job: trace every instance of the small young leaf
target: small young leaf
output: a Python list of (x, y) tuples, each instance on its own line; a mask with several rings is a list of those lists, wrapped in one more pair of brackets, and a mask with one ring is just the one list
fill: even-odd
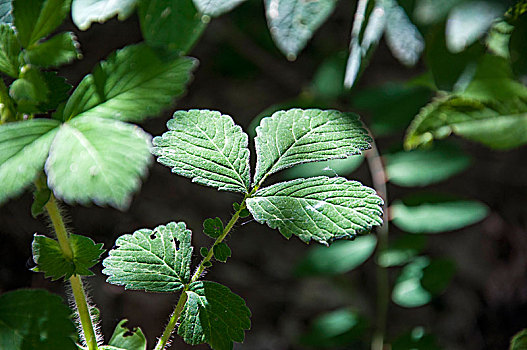
[(48, 40), (33, 46), (26, 50), (26, 55), (27, 59), (31, 64), (45, 68), (53, 67), (57, 67), (61, 65), (70, 63), (75, 59), (79, 57), (78, 44), (73, 33), (69, 32), (58, 34)]
[(291, 60), (295, 60), (299, 52), (303, 49), (314, 33), (328, 17), (332, 13), (337, 0), (318, 0), (314, 1), (294, 0), (265, 0), (266, 15), (269, 29), (274, 40), (279, 49)]
[(177, 111), (167, 125), (169, 131), (158, 137), (154, 138), (153, 142), (154, 148), (152, 152), (160, 163), (170, 167), (174, 173), (191, 178), (193, 182), (229, 191), (248, 193), (250, 184), (250, 174), (248, 140), (248, 136), (242, 131), (241, 127), (235, 124), (231, 117), (214, 111), (204, 110)]
[(99, 205), (109, 204), (117, 208), (124, 209), (129, 205), (131, 195), (140, 185), (139, 179), (145, 174), (151, 158), (150, 153), (150, 136), (137, 126), (114, 120), (89, 116), (75, 118), (66, 123), (62, 124), (52, 144), (49, 157), (46, 163), (46, 172), (48, 176), (48, 184), (57, 197), (71, 203), (86, 203), (93, 202)]
[(257, 156), (256, 172), (253, 183), (258, 186), (268, 175), (297, 164), (339, 158), (343, 158), (361, 153), (361, 151), (369, 148), (371, 139), (363, 128), (358, 116), (351, 113), (343, 113), (333, 110), (306, 109), (308, 110), (293, 109), (286, 111), (280, 111), (275, 113), (270, 117), (262, 119), (260, 126), (256, 128), (257, 135), (255, 139), (255, 144)]
[(294, 234), (306, 243), (313, 240), (326, 245), (337, 239), (354, 237), (358, 234), (368, 231), (374, 226), (382, 223), (382, 199), (376, 195), (374, 190), (363, 185), (356, 181), (349, 181), (340, 177), (317, 177), (306, 179), (299, 179), (280, 183), (258, 190), (253, 197), (247, 199), (247, 207), (257, 222), (266, 224), (273, 229), (278, 228), (284, 237), (289, 238)]
[(218, 283), (207, 281), (198, 281), (191, 284), (187, 294), (187, 300), (181, 316), (181, 322), (178, 329), (178, 333), (188, 344), (195, 345), (203, 343), (208, 343), (215, 350), (232, 350), (233, 346), (233, 341), (242, 342), (244, 338), (244, 330), (250, 329), (250, 311), (246, 306), (244, 300), (234, 293), (228, 288)]
[(43, 167), (53, 140), (58, 130), (59, 122), (54, 120), (46, 119), (33, 119), (26, 121), (8, 123), (0, 125), (0, 177), (1, 181), (0, 190), (0, 204), (13, 197), (21, 193), (25, 188), (31, 184)]
[(202, 257), (206, 257), (208, 255), (209, 251), (209, 249), (205, 247), (201, 247), (200, 250), (200, 254)]
[(119, 237), (116, 242), (117, 248), (110, 251), (108, 256), (103, 262), (103, 273), (109, 276), (107, 282), (118, 285), (124, 285), (126, 289), (141, 290), (153, 292), (175, 292), (183, 288), (184, 284), (190, 280), (190, 261), (192, 256), (191, 231), (186, 228), (185, 223), (181, 222), (177, 223), (171, 222), (165, 226), (161, 225), (154, 230), (144, 229)]
[(127, 319), (123, 319), (118, 323), (110, 340), (108, 345), (127, 350), (146, 350), (147, 344), (146, 339), (142, 331), (139, 327), (135, 327), (131, 329), (125, 326), (128, 321)]
[(193, 0), (195, 5), (199, 12), (209, 16), (216, 17), (228, 12), (246, 0)]
[(208, 236), (214, 239), (218, 238), (223, 232), (224, 229), (223, 224), (220, 218), (216, 217), (217, 218), (208, 218), (203, 222), (204, 233)]
[(527, 349), (527, 329), (524, 329), (519, 332), (515, 334), (511, 340), (509, 350), (523, 350)]
[(19, 42), (17, 38), (14, 29), (10, 25), (6, 24), (0, 24), (0, 71), (14, 78), (18, 78), (20, 66), (19, 56), (21, 48)]
[(231, 250), (226, 243), (222, 242), (213, 246), (213, 251), (215, 259), (221, 262), (225, 263), (227, 260), (231, 255)]
[(234, 201), (233, 206), (234, 211), (238, 211), (240, 208), (240, 203), (235, 202)]
[(17, 111), (24, 113), (35, 113), (42, 112), (38, 106), (47, 103), (49, 98), (50, 92), (43, 75), (40, 71), (32, 66), (26, 65), (21, 69), (21, 73), (18, 79), (13, 82), (10, 87), (9, 94), (17, 104)]
[(34, 193), (33, 194), (34, 200), (31, 207), (31, 213), (34, 218), (38, 218), (36, 217), (44, 212), (44, 207), (47, 203), (49, 200), (51, 195), (51, 191), (46, 187), (43, 188), (39, 190), (35, 189)]
[(192, 0), (181, 0), (168, 2), (164, 0), (143, 0), (139, 2), (139, 17), (141, 26), (141, 30), (146, 43), (154, 47), (160, 47), (183, 54), (187, 54), (199, 38), (206, 27), (207, 21), (202, 18), (202, 14), (198, 12)]
[(52, 278), (53, 281), (63, 277), (66, 279), (73, 275), (88, 276), (94, 275), (89, 269), (95, 265), (104, 251), (102, 243), (97, 244), (89, 238), (81, 235), (72, 234), (69, 238), (71, 247), (73, 254), (73, 260), (64, 256), (58, 242), (56, 240), (40, 235), (35, 235), (32, 245), (33, 258), (37, 266), (33, 271), (43, 272), (46, 278)]
[(72, 312), (63, 302), (59, 296), (51, 294), (44, 290), (34, 289), (32, 290), (17, 290), (0, 295), (0, 323), (1, 327), (0, 336), (0, 349), (11, 350), (25, 350), (29, 349), (50, 350), (76, 350), (77, 331), (71, 317)]
[(245, 218), (250, 216), (252, 214), (248, 211), (249, 210), (245, 208), (240, 211), (239, 216), (241, 218)]
[(17, 30), (20, 42), (24, 48), (28, 48), (42, 38), (48, 35), (56, 29), (62, 22), (69, 12), (70, 8), (71, 0), (13, 0), (13, 7), (14, 23)]
[(119, 20), (124, 20), (130, 16), (134, 11), (136, 4), (139, 0), (121, 0), (117, 1), (111, 0), (73, 0), (71, 8), (72, 16), (73, 21), (78, 28), (82, 30), (87, 30), (93, 22), (97, 22), (102, 23), (111, 18), (117, 15)]

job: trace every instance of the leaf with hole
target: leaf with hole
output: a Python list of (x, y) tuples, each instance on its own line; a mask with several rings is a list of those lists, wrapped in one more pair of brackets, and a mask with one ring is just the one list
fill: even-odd
[(108, 344), (109, 346), (113, 346), (117, 348), (121, 348), (127, 350), (146, 350), (147, 346), (146, 338), (142, 331), (139, 327), (129, 328), (125, 325), (129, 322), (127, 319), (122, 319), (118, 324), (115, 329), (113, 334)]

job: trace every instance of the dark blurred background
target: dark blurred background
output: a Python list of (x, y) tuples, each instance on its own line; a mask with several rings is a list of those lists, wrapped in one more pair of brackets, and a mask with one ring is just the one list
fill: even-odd
[[(430, 236), (426, 251), (431, 256), (449, 257), (457, 262), (457, 271), (453, 281), (443, 294), (426, 306), (408, 310), (390, 303), (388, 322), (388, 339), (419, 325), (436, 335), (439, 344), (446, 349), (506, 349), (511, 335), (527, 326), (527, 156), (526, 147), (506, 152), (493, 151), (481, 146), (460, 140), (461, 147), (474, 157), (474, 163), (467, 171), (431, 188), (480, 200), (490, 208), (490, 214), (484, 221), (461, 230)], [(249, 1), (228, 15), (212, 21), (190, 55), (199, 58), (200, 64), (185, 96), (178, 101), (174, 109), (209, 108), (230, 115), (247, 131), (253, 119), (270, 106), (309, 95), (315, 72), (326, 58), (347, 50), (355, 3), (340, 0), (335, 11), (295, 62), (288, 62), (273, 45), (266, 26), (263, 6), (260, 1)], [(244, 343), (235, 345), (237, 349), (273, 350), (302, 349), (297, 340), (317, 315), (348, 305), (370, 316), (374, 315), (376, 287), (375, 267), (371, 259), (355, 271), (334, 277), (297, 278), (292, 273), (296, 264), (310, 248), (297, 239), (286, 240), (279, 233), (244, 218), (227, 240), (234, 254), (227, 264), (216, 263), (206, 277), (226, 285), (245, 299), (252, 312), (252, 325)], [(72, 231), (86, 235), (110, 249), (119, 235), (173, 221), (185, 221), (193, 231), (194, 247), (207, 246), (212, 242), (200, 231), (204, 218), (219, 216), (226, 221), (232, 212), (231, 205), (239, 196), (193, 184), (187, 179), (171, 174), (170, 169), (153, 163), (148, 175), (127, 212), (121, 212), (111, 208), (64, 206)], [(30, 213), (32, 194), (27, 193), (0, 208), (0, 293), (19, 288), (45, 288), (64, 296), (65, 285), (44, 279), (42, 274), (29, 272), (32, 234), (50, 232), (46, 219), (34, 220)], [(120, 319), (127, 318), (130, 326), (141, 326), (152, 347), (177, 300), (177, 295), (153, 294), (131, 291), (105, 283), (100, 264), (95, 267), (96, 276), (87, 279), (91, 297), (102, 310), (101, 328), (108, 337)], [(104, 24), (95, 24), (87, 32), (81, 32), (70, 22), (61, 29), (76, 32), (84, 58), (59, 71), (74, 86), (102, 59), (116, 49), (142, 40), (137, 19), (133, 16), (122, 23), (114, 19)], [(411, 69), (398, 64), (382, 41), (354, 91), (388, 82), (407, 80), (426, 71), (423, 61)], [(141, 125), (152, 135), (161, 135), (172, 112), (171, 110)], [(400, 146), (404, 135), (402, 130), (398, 135), (376, 139), (381, 152)], [(341, 174), (372, 186), (366, 163), (351, 174)], [(350, 96), (346, 94), (325, 107), (354, 111)], [(396, 198), (410, 190), (388, 184), (389, 198)], [(182, 349), (191, 348), (176, 337), (173, 348)], [(391, 235), (397, 237), (399, 230), (391, 226)], [(361, 114), (367, 126), (370, 115)], [(395, 279), (397, 267), (389, 275)]]

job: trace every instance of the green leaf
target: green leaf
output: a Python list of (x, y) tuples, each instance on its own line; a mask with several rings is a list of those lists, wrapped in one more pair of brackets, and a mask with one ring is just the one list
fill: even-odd
[(387, 174), (389, 181), (400, 186), (425, 186), (445, 180), (463, 171), (469, 167), (471, 163), (471, 158), (453, 144), (441, 143), (430, 149), (421, 149), (384, 155)]
[(31, 64), (46, 68), (53, 67), (57, 67), (66, 64), (71, 63), (74, 59), (79, 58), (80, 54), (78, 50), (78, 44), (73, 33), (71, 32), (65, 32), (54, 36), (48, 40), (33, 46), (25, 51), (27, 59)]
[(359, 156), (350, 157), (343, 159), (333, 159), (326, 161), (311, 163), (301, 164), (285, 170), (284, 174), (284, 178), (289, 179), (295, 179), (301, 177), (330, 176), (351, 174), (355, 170), (363, 163), (364, 159), (363, 155), (357, 155)]
[(198, 281), (192, 283), (187, 293), (187, 300), (180, 319), (181, 321), (178, 329), (178, 333), (188, 344), (195, 345), (203, 343), (208, 343), (215, 350), (231, 350), (233, 347), (233, 342), (242, 342), (244, 339), (244, 330), (250, 329), (250, 311), (246, 306), (244, 300), (234, 293), (228, 288), (218, 283), (207, 281)]
[(239, 216), (241, 218), (245, 218), (250, 216), (252, 214), (245, 208), (240, 211)]
[(427, 334), (423, 328), (424, 327), (416, 327), (411, 331), (406, 333), (400, 336), (392, 342), (392, 350), (406, 350), (410, 349), (415, 350), (442, 350), (437, 344), (436, 337), (431, 334)]
[(0, 23), (6, 23), (11, 24), (12, 22), (12, 0), (0, 0)]
[(16, 196), (32, 183), (44, 166), (52, 142), (58, 130), (59, 121), (47, 119), (31, 119), (33, 120), (9, 123), (0, 125), (0, 179), (2, 179), (0, 186), (0, 204), (4, 202), (8, 199)]
[(504, 20), (496, 21), (491, 27), (487, 36), (485, 40), (489, 52), (498, 56), (510, 59), (509, 47), (510, 39), (511, 34), (515, 27)]
[(154, 149), (152, 153), (157, 156), (158, 162), (172, 168), (172, 172), (191, 178), (193, 182), (229, 191), (248, 193), (250, 186), (250, 175), (248, 137), (242, 130), (240, 126), (236, 125), (230, 116), (223, 115), (219, 112), (206, 110), (177, 111), (167, 125), (169, 131), (153, 140)]
[(51, 190), (46, 186), (44, 186), (44, 187), (40, 189), (36, 189), (33, 193), (34, 200), (31, 206), (31, 213), (34, 218), (37, 218), (37, 216), (43, 213), (45, 205), (47, 204), (50, 198), (51, 194)]
[(69, 238), (70, 244), (73, 254), (73, 258), (71, 259), (63, 255), (59, 243), (55, 240), (42, 235), (35, 234), (34, 239), (32, 244), (33, 258), (37, 266), (33, 270), (39, 272), (43, 272), (46, 278), (51, 278), (55, 280), (62, 278), (67, 279), (73, 275), (88, 276), (94, 275), (89, 269), (95, 265), (104, 251), (102, 243), (97, 244), (89, 238), (81, 235), (72, 234)]
[(417, 20), (422, 24), (432, 24), (438, 22), (446, 17), (450, 10), (460, 3), (465, 0), (443, 0), (439, 1), (435, 0), (421, 0), (416, 2), (416, 6), (414, 11), (414, 15)]
[(527, 329), (524, 329), (519, 332), (515, 334), (511, 340), (509, 350), (523, 350), (527, 349)]
[(203, 17), (196, 9), (192, 0), (181, 0), (168, 2), (164, 0), (143, 0), (139, 2), (139, 17), (141, 26), (141, 30), (146, 43), (152, 46), (165, 48), (183, 54), (188, 53), (205, 29), (210, 18)]
[(324, 59), (315, 72), (311, 83), (312, 89), (316, 96), (320, 96), (321, 98), (330, 100), (335, 99), (344, 93), (343, 83), (345, 74), (346, 59), (347, 53), (344, 51), (340, 51)]
[(207, 256), (209, 252), (209, 249), (205, 247), (201, 247), (200, 250), (200, 254), (203, 258)]
[(43, 75), (39, 70), (31, 66), (27, 65), (21, 69), (20, 77), (11, 84), (9, 94), (17, 104), (17, 111), (24, 113), (34, 113), (41, 112), (39, 106), (48, 102), (50, 91)]
[(17, 29), (18, 35), (21, 45), (25, 48), (29, 48), (38, 41), (53, 32), (63, 21), (69, 12), (70, 8), (71, 0), (13, 0), (13, 6), (14, 24)]
[(6, 24), (0, 24), (0, 71), (14, 78), (17, 78), (19, 74), (20, 63), (19, 59), (19, 55), (21, 48), (18, 40), (14, 30), (10, 25)]
[(59, 296), (51, 294), (44, 290), (35, 289), (31, 290), (17, 290), (0, 295), (0, 349), (25, 350), (31, 349), (48, 350), (78, 350), (75, 342), (77, 338), (77, 332), (71, 318), (72, 311), (64, 304)]
[(431, 293), (424, 289), (421, 284), (421, 280), (423, 276), (423, 270), (430, 264), (430, 260), (426, 257), (418, 257), (411, 263), (404, 267), (396, 281), (392, 291), (392, 298), (393, 302), (400, 306), (410, 308), (423, 306), (431, 301), (432, 297)]
[(38, 109), (44, 111), (56, 110), (60, 103), (64, 102), (69, 97), (69, 93), (72, 88), (72, 86), (66, 82), (65, 78), (57, 75), (57, 72), (51, 71), (43, 71), (42, 74), (48, 88), (50, 92), (47, 102), (43, 103), (38, 106)]
[(390, 244), (388, 248), (380, 252), (378, 256), (377, 262), (380, 266), (385, 267), (399, 266), (409, 262), (425, 248), (427, 239), (425, 235), (413, 234), (406, 234)]
[(510, 54), (511, 65), (516, 76), (523, 77), (527, 76), (527, 44), (523, 39), (527, 34), (527, 16), (523, 16), (515, 25), (510, 36), (510, 44), (508, 47)]
[(192, 256), (191, 231), (187, 229), (185, 223), (181, 222), (177, 223), (171, 222), (165, 226), (161, 225), (153, 230), (142, 229), (130, 234), (123, 235), (117, 239), (116, 244), (117, 248), (110, 251), (108, 256), (103, 262), (103, 273), (109, 276), (107, 282), (118, 285), (124, 285), (126, 289), (141, 290), (153, 292), (175, 292), (182, 289), (184, 285), (190, 281), (190, 261)]
[(182, 94), (190, 78), (190, 72), (195, 66), (195, 60), (182, 57), (166, 62), (157, 57), (154, 51), (143, 44), (129, 46), (117, 51), (96, 66), (92, 74), (87, 75), (81, 82), (68, 101), (63, 112), (63, 120), (68, 120), (78, 115), (92, 116), (116, 119), (124, 121), (140, 121), (147, 117), (156, 115), (164, 108), (169, 107), (174, 99)]
[(356, 181), (351, 181), (338, 177), (316, 177), (307, 179), (299, 179), (280, 183), (264, 188), (259, 189), (251, 198), (247, 199), (247, 207), (257, 222), (266, 224), (273, 229), (278, 228), (284, 237), (289, 238), (294, 234), (305, 242), (313, 240), (327, 245), (337, 239), (352, 238), (359, 234), (370, 230), (373, 226), (382, 224), (382, 199), (376, 195), (374, 190), (363, 185)]
[(296, 275), (301, 276), (309, 276), (318, 275), (322, 276), (342, 274), (352, 270), (364, 263), (373, 253), (377, 244), (377, 239), (375, 235), (358, 236), (354, 241), (340, 241), (334, 242), (330, 247), (321, 246), (313, 247), (297, 265), (295, 271)]
[(423, 275), (421, 280), (421, 284), (423, 287), (425, 289), (433, 295), (439, 295), (446, 289), (454, 275), (456, 270), (456, 265), (452, 260), (446, 259), (435, 259), (430, 262), (430, 264), (423, 269)]
[(255, 144), (257, 157), (256, 172), (254, 179), (254, 185), (260, 185), (266, 177), (283, 169), (303, 163), (339, 158), (345, 158), (351, 155), (361, 154), (361, 151), (370, 148), (371, 139), (363, 128), (358, 115), (331, 110), (307, 109), (308, 110), (293, 109), (286, 111), (275, 112), (271, 117), (264, 118), (256, 129), (257, 135), (255, 139)]
[(52, 144), (49, 158), (46, 163), (46, 172), (48, 176), (48, 184), (53, 190), (56, 196), (70, 203), (79, 203), (86, 204), (92, 201), (98, 205), (108, 204), (119, 209), (127, 208), (131, 200), (131, 193), (137, 190), (140, 185), (139, 179), (144, 176), (151, 159), (150, 152), (150, 136), (137, 126), (118, 121), (90, 116), (76, 118), (66, 123), (62, 124)]
[(362, 335), (367, 328), (368, 323), (366, 319), (355, 312), (345, 308), (335, 310), (319, 316), (314, 320), (310, 327), (309, 332), (300, 338), (300, 343), (305, 346), (327, 348), (335, 348), (343, 346), (348, 346)]
[(208, 218), (203, 222), (204, 233), (208, 236), (214, 239), (218, 238), (223, 232), (224, 229), (223, 224), (220, 218), (216, 216), (216, 218)]
[(124, 20), (130, 16), (134, 11), (136, 4), (139, 0), (121, 0), (117, 1), (111, 0), (73, 0), (71, 8), (72, 16), (73, 21), (78, 28), (82, 30), (87, 30), (93, 22), (97, 22), (102, 23), (111, 18), (117, 15), (119, 20)]
[(130, 328), (126, 327), (127, 319), (123, 319), (118, 323), (110, 340), (108, 345), (127, 350), (146, 350), (147, 344), (146, 339), (142, 331), (139, 327)]
[(231, 250), (226, 243), (222, 242), (213, 246), (213, 251), (215, 259), (221, 262), (225, 263), (227, 260), (232, 254), (231, 255)]
[(246, 0), (193, 0), (195, 5), (199, 12), (214, 17), (216, 17), (228, 12)]
[(337, 0), (316, 0), (312, 1), (296, 0), (264, 0), (266, 11), (266, 15), (269, 29), (274, 40), (279, 49), (291, 60), (295, 60), (299, 53), (306, 45), (315, 32), (329, 16), (332, 13)]
[(412, 202), (409, 198), (408, 205), (399, 200), (393, 202), (390, 208), (393, 223), (402, 230), (413, 233), (436, 233), (454, 230), (462, 228), (478, 222), (485, 218), (488, 214), (488, 208), (483, 204), (476, 201), (454, 200), (429, 200), (425, 199), (418, 199)]

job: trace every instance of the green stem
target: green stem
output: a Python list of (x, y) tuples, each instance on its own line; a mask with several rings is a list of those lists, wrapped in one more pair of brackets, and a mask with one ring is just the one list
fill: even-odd
[(154, 350), (163, 350), (169, 340), (182, 312), (187, 299), (187, 291), (189, 287), (189, 283), (182, 291), (177, 304), (165, 329)]
[[(75, 275), (68, 278), (72, 289), (75, 302), (80, 319), (83, 332), (88, 350), (98, 350), (95, 332), (93, 326), (85, 293), (82, 281), (78, 275)], [(52, 193), (45, 207), (53, 226), (63, 255), (68, 259), (73, 259), (73, 253), (69, 239), (69, 235), (66, 228), (55, 198)], [(39, 185), (37, 181), (37, 188)]]

